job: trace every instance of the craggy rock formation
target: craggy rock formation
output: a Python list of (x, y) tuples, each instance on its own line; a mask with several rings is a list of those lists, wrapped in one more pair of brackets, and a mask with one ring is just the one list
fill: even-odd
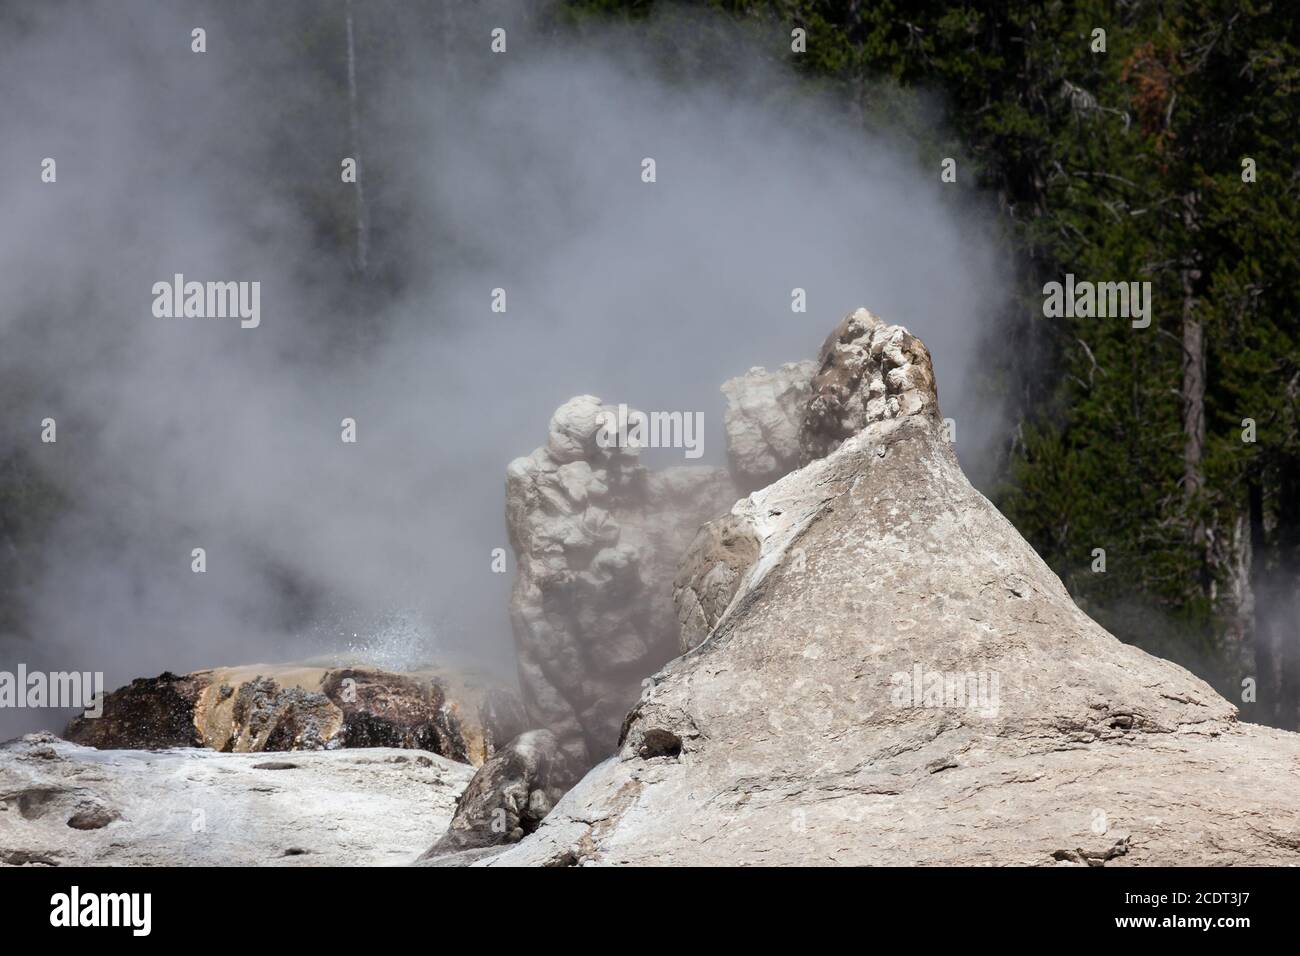
[(274, 761), (263, 754), (219, 753), (202, 748), (159, 751), (99, 750), (70, 744), (49, 734), (35, 734), (0, 745), (0, 865), (86, 866), (91, 865), (324, 865), (351, 866), (403, 864), (447, 827), (456, 799), (473, 773), (472, 767), (436, 755), (387, 748), (301, 752)]
[(842, 442), (873, 423), (914, 415), (937, 416), (937, 398), (931, 358), (925, 345), (901, 326), (887, 325), (863, 307), (845, 317), (821, 347), (799, 438), (804, 464), (833, 452)]
[(1184, 669), (1121, 643), (1077, 609), (1059, 580), (1010, 525), (966, 480), (942, 431), (928, 355), (916, 339), (859, 311), (843, 322), (824, 351), (800, 442), (807, 453), (828, 453), (735, 505), (724, 527), (701, 535), (686, 560), (683, 587), (708, 596), (707, 577), (720, 565), (738, 572), (733, 595), (697, 602), (717, 619), (696, 648), (666, 666), (627, 717), (619, 753), (589, 772), (531, 835), (480, 863), (1187, 865), (1300, 863), (1300, 735), (1237, 722), (1235, 707)]
[(545, 729), (524, 733), (499, 751), (481, 767), (457, 802), (456, 811), (446, 834), (420, 860), (431, 861), (450, 853), (477, 849), (501, 843), (516, 842), (535, 829), (581, 773), (581, 768), (572, 765), (554, 734)]
[(702, 522), (728, 508), (736, 495), (727, 474), (715, 468), (680, 466), (653, 473), (639, 463), (639, 448), (601, 447), (597, 439), (602, 409), (615, 413), (593, 396), (578, 396), (559, 408), (551, 420), (547, 445), (508, 465), (505, 509), (509, 533), (518, 566), (510, 603), (523, 699), (532, 726), (551, 730), (572, 764), (584, 769), (616, 748), (622, 719), (640, 691), (641, 682), (679, 651), (671, 588), (677, 560)]
[(435, 671), (398, 674), (367, 668), (326, 668), (303, 665), (258, 665), (207, 670), (179, 677), (168, 673), (138, 680), (105, 696), (103, 717), (74, 719), (64, 735), (82, 745), (111, 749), (155, 749), (180, 746), (205, 747), (224, 752), (294, 751), (362, 747), (389, 747), (424, 750), (464, 763), (481, 764), (497, 747), (524, 730), (522, 707), (513, 693), (497, 687)]
[(800, 465), (800, 429), (811, 392), (811, 381), (816, 368), (813, 362), (786, 363), (772, 373), (761, 367), (752, 368), (743, 375), (726, 381), (721, 388), (728, 401), (724, 421), (731, 474), (739, 495), (746, 495), (770, 484)]

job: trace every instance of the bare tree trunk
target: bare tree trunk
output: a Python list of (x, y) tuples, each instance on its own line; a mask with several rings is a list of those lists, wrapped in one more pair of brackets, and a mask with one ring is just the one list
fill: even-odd
[[(1203, 487), (1202, 464), (1205, 440), (1204, 404), (1205, 390), (1205, 359), (1202, 324), (1195, 316), (1195, 302), (1189, 297), (1184, 303), (1183, 336), (1183, 383), (1182, 387), (1184, 443), (1184, 484), (1185, 496), (1189, 504), (1194, 500)], [(1188, 281), (1185, 277), (1184, 288), (1188, 288)]]
[[(1188, 257), (1181, 272), (1183, 297), (1182, 308), (1182, 422), (1184, 434), (1184, 499), (1192, 521), (1191, 530), (1193, 543), (1201, 558), (1200, 585), (1203, 593), (1209, 594), (1210, 582), (1206, 529), (1199, 513), (1201, 492), (1204, 486), (1203, 465), (1206, 432), (1205, 426), (1206, 357), (1202, 322), (1199, 316), (1195, 289), (1202, 272), (1196, 267), (1197, 255), (1194, 250)], [(1196, 230), (1195, 193), (1189, 193), (1183, 197), (1183, 220), (1189, 233)]]

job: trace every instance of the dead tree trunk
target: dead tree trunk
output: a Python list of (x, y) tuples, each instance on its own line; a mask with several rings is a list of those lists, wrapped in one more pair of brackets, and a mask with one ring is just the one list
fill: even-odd
[[(1196, 285), (1202, 274), (1197, 266), (1198, 254), (1193, 249), (1187, 257), (1181, 272), (1183, 298), (1182, 305), (1182, 423), (1184, 435), (1184, 500), (1189, 518), (1193, 546), (1200, 557), (1199, 583), (1203, 594), (1210, 594), (1211, 579), (1206, 529), (1201, 513), (1201, 494), (1204, 484), (1203, 464), (1206, 434), (1205, 420), (1206, 360), (1203, 325), (1199, 316)], [(1196, 231), (1195, 193), (1189, 193), (1183, 197), (1183, 222), (1189, 233)]]

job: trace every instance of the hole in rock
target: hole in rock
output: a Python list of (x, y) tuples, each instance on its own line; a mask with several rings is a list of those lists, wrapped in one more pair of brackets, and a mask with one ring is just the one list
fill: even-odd
[(656, 757), (679, 757), (682, 749), (682, 741), (680, 737), (670, 731), (660, 728), (655, 728), (645, 732), (638, 754), (644, 759), (650, 759)]

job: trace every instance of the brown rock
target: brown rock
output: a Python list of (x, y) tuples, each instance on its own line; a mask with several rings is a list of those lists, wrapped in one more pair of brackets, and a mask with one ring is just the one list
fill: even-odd
[(513, 691), (490, 682), (434, 670), (397, 674), (372, 668), (340, 668), (287, 664), (224, 668), (140, 679), (106, 696), (101, 718), (77, 717), (64, 734), (74, 743), (106, 749), (153, 749), (201, 746), (224, 752), (269, 752), (361, 747), (388, 747), (423, 750), (477, 766), (487, 759), (499, 743), (521, 732), (522, 707)]
[(195, 705), (206, 684), (206, 678), (189, 675), (181, 676), (165, 672), (154, 678), (139, 678), (105, 696), (103, 712), (99, 718), (75, 718), (63, 735), (68, 739), (86, 746), (108, 749), (153, 749), (201, 746), (201, 740), (194, 721)]

